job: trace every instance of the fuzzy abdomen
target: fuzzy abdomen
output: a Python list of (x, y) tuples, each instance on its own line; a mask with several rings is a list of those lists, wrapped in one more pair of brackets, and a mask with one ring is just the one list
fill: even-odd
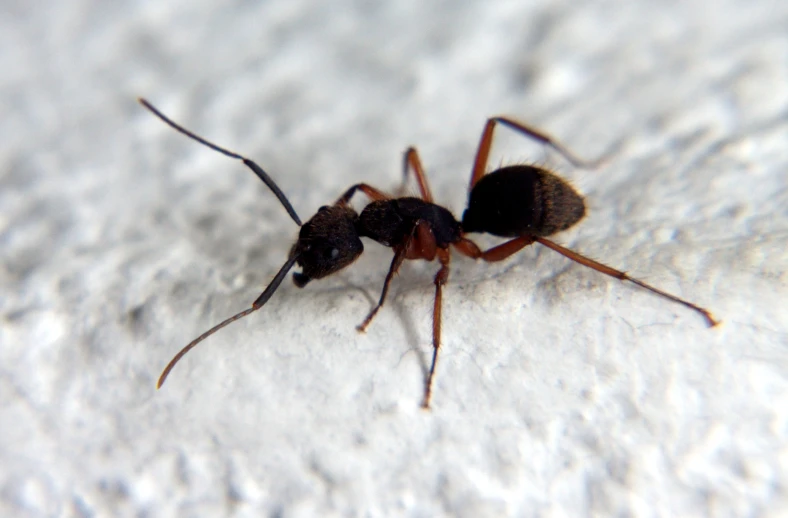
[(585, 215), (585, 207), (582, 196), (575, 191), (573, 187), (556, 175), (546, 170), (534, 166), (519, 165), (505, 167), (484, 176), (478, 181), (470, 193), (468, 207), (463, 214), (462, 227), (464, 232), (487, 233), (503, 237), (533, 236), (544, 237), (569, 228), (578, 222)]

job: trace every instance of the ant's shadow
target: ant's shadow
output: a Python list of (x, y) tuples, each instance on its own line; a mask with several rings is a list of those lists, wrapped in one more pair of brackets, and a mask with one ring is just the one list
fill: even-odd
[[(416, 331), (416, 325), (412, 317), (412, 311), (399, 302), (400, 296), (411, 290), (406, 286), (399, 286), (399, 289), (395, 286), (390, 295), (386, 300), (386, 304), (383, 309), (393, 310), (401, 322), (405, 333), (408, 348), (415, 353), (424, 378), (426, 380), (429, 372), (428, 355), (423, 348), (419, 336)], [(355, 291), (361, 294), (368, 303), (370, 309), (374, 308), (378, 301), (369, 290), (344, 278), (343, 281), (344, 288), (350, 291)], [(363, 319), (363, 314), (359, 319), (359, 325)], [(358, 335), (366, 335), (366, 332)]]

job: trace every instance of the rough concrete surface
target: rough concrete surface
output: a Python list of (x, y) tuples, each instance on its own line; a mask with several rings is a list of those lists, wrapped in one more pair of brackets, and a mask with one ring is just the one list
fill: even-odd
[[(785, 1), (303, 2), (110, 2), (67, 0), (60, 2), (5, 2), (0, 16), (0, 235), (2, 240), (0, 356), (0, 516), (785, 516), (788, 511), (788, 11)], [(579, 155), (590, 158), (613, 152), (597, 171), (576, 170), (555, 154), (504, 129), (496, 140), (491, 165), (536, 161), (560, 172), (588, 197), (589, 215), (578, 225), (555, 240), (713, 310), (725, 323), (710, 330), (694, 312), (533, 246), (501, 264), (477, 264), (456, 254), (444, 299), (444, 340), (431, 413), (418, 408), (430, 354), (434, 263), (408, 262), (396, 278), (387, 304), (364, 335), (355, 330), (378, 296), (392, 251), (367, 240), (363, 257), (342, 273), (299, 289), (288, 279), (264, 309), (211, 337), (182, 361), (159, 392), (154, 384), (162, 368), (177, 350), (214, 323), (249, 306), (283, 263), (298, 230), (271, 193), (243, 165), (179, 136), (134, 102), (142, 94), (190, 129), (259, 161), (277, 181), (304, 220), (358, 180), (394, 192), (400, 181), (401, 151), (417, 144), (436, 199), (460, 216), (476, 146), (485, 117), (506, 113), (549, 131)], [(477, 241), (489, 247), (500, 241), (481, 235)]]

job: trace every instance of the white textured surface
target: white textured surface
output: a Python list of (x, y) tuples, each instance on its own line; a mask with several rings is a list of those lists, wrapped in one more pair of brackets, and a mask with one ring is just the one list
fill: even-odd
[[(7, 516), (694, 516), (777, 516), (788, 511), (788, 38), (788, 3), (779, 1), (613, 2), (389, 2), (263, 2), (68, 2), (6, 4), (0, 17), (0, 229), (2, 233), (0, 385), (0, 515)], [(409, 144), (418, 144), (437, 199), (460, 215), (477, 138), (486, 116), (504, 112), (545, 128), (583, 156), (595, 156), (620, 142), (618, 154), (598, 172), (573, 171), (554, 156), (548, 159), (588, 195), (591, 216), (558, 240), (713, 309), (726, 323), (712, 331), (693, 313), (536, 248), (494, 267), (456, 259), (444, 303), (445, 337), (432, 414), (418, 409), (429, 353), (433, 264), (408, 264), (397, 279), (390, 300), (364, 336), (354, 330), (378, 295), (391, 252), (368, 241), (364, 257), (342, 274), (299, 291), (288, 280), (264, 310), (216, 335), (180, 363), (160, 393), (153, 386), (161, 368), (182, 345), (214, 323), (247, 306), (282, 264), (297, 228), (250, 171), (177, 135), (133, 102), (143, 94), (180, 122), (214, 140), (253, 157), (269, 170), (304, 219), (356, 180), (393, 190), (399, 179), (400, 152)], [(493, 161), (544, 160), (540, 147), (503, 135)]]

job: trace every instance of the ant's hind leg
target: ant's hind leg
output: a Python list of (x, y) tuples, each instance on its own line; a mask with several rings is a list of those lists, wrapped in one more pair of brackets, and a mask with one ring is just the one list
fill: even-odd
[(483, 251), (472, 241), (466, 238), (462, 238), (457, 242), (452, 245), (462, 254), (475, 259), (481, 259), (487, 262), (496, 262), (501, 261), (520, 251), (525, 247), (535, 242), (536, 238), (529, 236), (525, 236), (512, 239), (502, 244)]
[(403, 191), (406, 184), (409, 170), (413, 170), (420, 190), (421, 196), (423, 200), (432, 203), (433, 199), (426, 177), (424, 170), (417, 151), (414, 147), (409, 147), (403, 155)]
[(361, 325), (357, 326), (357, 331), (364, 332), (366, 328), (384, 303), (388, 290), (391, 281), (405, 259), (408, 258), (412, 259), (416, 258), (425, 259), (429, 261), (433, 260), (439, 251), (436, 246), (434, 235), (426, 222), (419, 220), (414, 226), (410, 234), (403, 244), (392, 247), (395, 253), (388, 273), (384, 282), (384, 286), (378, 303), (363, 321)]
[(553, 242), (543, 238), (535, 238), (538, 242), (574, 261), (602, 273), (621, 280), (627, 280), (660, 296), (685, 306), (701, 314), (710, 328), (716, 325), (720, 322), (714, 319), (711, 312), (690, 302), (658, 289), (632, 277), (628, 276), (625, 272), (617, 270), (593, 260), (578, 253), (563, 247)]
[(476, 154), (469, 187), (469, 191), (473, 189), (476, 183), (484, 176), (491, 147), (495, 126), (500, 123), (555, 150), (576, 167), (593, 168), (599, 165), (605, 157), (592, 161), (584, 160), (578, 157), (562, 144), (551, 136), (535, 128), (526, 125), (508, 117), (500, 116), (488, 119), (485, 125)]

